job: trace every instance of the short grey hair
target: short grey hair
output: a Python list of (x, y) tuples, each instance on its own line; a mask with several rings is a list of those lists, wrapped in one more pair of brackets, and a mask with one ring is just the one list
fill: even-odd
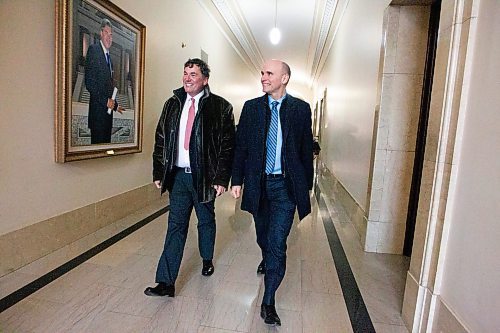
[(283, 70), (287, 75), (288, 73), (289, 78), (291, 75), (291, 71), (290, 66), (286, 63), (282, 61)]
[(112, 30), (112, 27), (111, 22), (107, 19), (105, 18), (101, 20), (100, 29), (101, 31), (107, 26), (111, 28)]

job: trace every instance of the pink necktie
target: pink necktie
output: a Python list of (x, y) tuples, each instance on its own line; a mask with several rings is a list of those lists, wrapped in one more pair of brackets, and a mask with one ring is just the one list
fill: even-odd
[(189, 150), (190, 137), (195, 116), (195, 100), (196, 99), (192, 98), (191, 99), (192, 102), (188, 112), (188, 117), (186, 127), (184, 145), (185, 150)]

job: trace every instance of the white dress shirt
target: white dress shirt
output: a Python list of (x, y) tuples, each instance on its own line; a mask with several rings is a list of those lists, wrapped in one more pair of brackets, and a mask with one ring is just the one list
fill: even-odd
[(199, 101), (203, 95), (205, 91), (201, 91), (200, 93), (193, 97), (188, 95), (183, 107), (180, 122), (178, 134), (178, 144), (177, 149), (178, 153), (177, 158), (175, 165), (179, 167), (185, 168), (186, 167), (190, 167), (189, 151), (184, 149), (185, 133), (187, 122), (189, 109), (191, 105), (191, 98), (195, 98), (195, 118), (198, 111), (198, 107)]

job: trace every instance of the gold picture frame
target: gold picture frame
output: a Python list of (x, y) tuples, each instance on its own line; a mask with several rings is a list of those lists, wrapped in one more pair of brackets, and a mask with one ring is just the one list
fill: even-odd
[[(55, 159), (58, 163), (141, 152), (142, 148), (143, 109), (144, 97), (145, 36), (146, 30), (145, 26), (111, 2), (106, 0), (56, 0), (56, 34), (55, 93)], [(96, 72), (97, 64), (101, 65), (101, 55), (106, 67), (99, 75), (107, 71), (106, 86), (117, 91), (113, 108), (102, 107), (98, 99), (105, 95), (104, 101), (111, 97), (108, 88), (105, 94), (96, 89), (101, 86), (96, 79), (88, 79)], [(100, 41), (106, 19), (112, 32), (112, 44), (107, 48)], [(100, 141), (96, 139), (98, 131), (97, 126), (110, 128), (111, 137)], [(105, 122), (98, 122), (95, 113), (101, 116), (104, 112), (109, 113)], [(93, 114), (90, 125), (89, 113)], [(99, 59), (92, 63), (91, 57)], [(106, 59), (105, 50), (109, 52)]]

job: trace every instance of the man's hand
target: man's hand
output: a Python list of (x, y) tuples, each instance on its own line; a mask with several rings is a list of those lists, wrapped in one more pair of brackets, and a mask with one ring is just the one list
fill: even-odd
[(220, 196), (222, 194), (226, 191), (226, 188), (224, 186), (218, 185), (213, 185), (213, 187), (216, 191), (216, 197)]
[(154, 183), (158, 189), (161, 189), (161, 185), (162, 185), (160, 180), (156, 180), (155, 182), (154, 180)]
[(234, 198), (237, 199), (240, 197), (241, 191), (241, 186), (232, 186), (231, 189), (231, 193)]
[[(115, 100), (108, 98), (107, 105), (108, 108), (113, 110), (115, 106)], [(116, 110), (115, 111), (119, 112), (121, 115), (125, 109), (122, 106), (118, 105)]]

